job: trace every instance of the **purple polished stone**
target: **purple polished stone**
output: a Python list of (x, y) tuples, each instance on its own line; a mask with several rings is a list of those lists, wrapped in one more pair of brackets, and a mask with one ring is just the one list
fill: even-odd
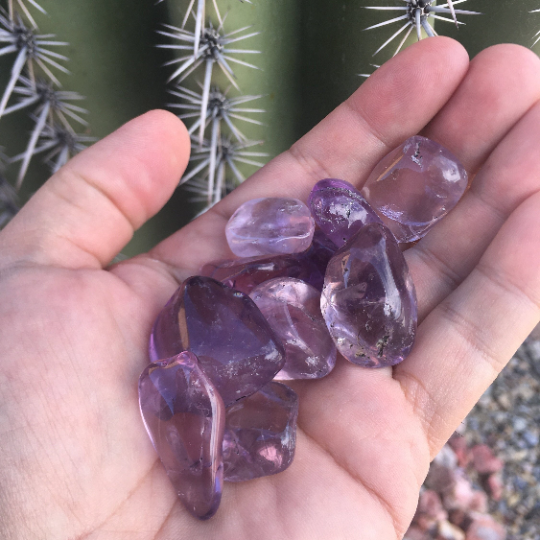
[(281, 472), (291, 464), (294, 456), (296, 437), (296, 423), (298, 412), (298, 398), (295, 392), (283, 384), (272, 382), (253, 395), (227, 409), (225, 434), (223, 444), (224, 480), (233, 482), (244, 481)]
[(286, 254), (302, 252), (310, 246), (313, 236), (315, 223), (306, 205), (301, 200), (285, 198), (262, 198), (248, 201), (240, 206), (229, 220), (225, 230), (230, 249), (236, 256), (247, 257), (277, 254)]
[(270, 279), (282, 276), (296, 277), (305, 280), (318, 270), (314, 264), (296, 255), (279, 255), (281, 256), (257, 257), (218, 261), (207, 264), (201, 270), (202, 274), (213, 278), (232, 288), (248, 294), (258, 285)]
[(312, 190), (308, 200), (308, 205), (317, 224), (328, 237), (337, 247), (341, 247), (364, 225), (375, 222), (382, 222), (379, 217), (360, 193), (353, 185), (345, 181), (336, 179), (326, 179), (318, 182)]
[(373, 223), (364, 227), (333, 257), (328, 266), (321, 298), (321, 311), (339, 352), (353, 363), (367, 367), (383, 367), (398, 364), (408, 355), (414, 343), (417, 321), (417, 308), (415, 290), (405, 259), (392, 233), (381, 224)]
[(405, 243), (421, 239), (429, 229), (454, 208), (466, 190), (468, 183), (468, 174), (457, 158), (446, 149), (437, 143), (421, 136), (414, 136), (382, 159), (372, 172), (361, 192), (374, 209), (378, 212), (386, 226), (393, 232), (398, 242)]
[(182, 502), (193, 515), (201, 519), (207, 519), (214, 515), (220, 505), (223, 476), (222, 449), (225, 420), (225, 406), (215, 388), (199, 367), (195, 355), (187, 351), (161, 362), (149, 365), (142, 373), (139, 380), (139, 399), (141, 412), (147, 432)]
[(332, 339), (328, 332), (320, 310), (320, 293), (313, 287), (297, 279), (291, 278), (277, 278), (261, 284), (254, 289), (250, 295), (282, 342), (285, 348), (285, 364), (283, 368), (276, 376), (276, 380), (311, 379), (321, 378), (329, 374), (336, 364), (336, 349)]
[(315, 267), (310, 276), (306, 279), (299, 278), (316, 288), (318, 291), (322, 290), (326, 268), (330, 260), (338, 249), (336, 245), (319, 229), (316, 229), (314, 235), (312, 243), (308, 250), (297, 255)]
[(299, 279), (308, 283), (320, 291), (322, 288), (327, 264), (338, 248), (319, 231), (315, 231), (313, 242), (309, 249), (304, 252), (297, 254), (247, 258), (217, 261), (206, 264), (201, 271), (203, 275), (214, 278), (230, 287), (249, 295), (253, 288), (264, 282), (277, 277), (291, 277)]
[(257, 307), (248, 296), (208, 277), (197, 276), (187, 279), (177, 291), (156, 319), (150, 341), (150, 357), (152, 361), (170, 357), (186, 349), (196, 354), (202, 369), (216, 387), (227, 406), (255, 392), (271, 381), (284, 365), (285, 359), (283, 345)]

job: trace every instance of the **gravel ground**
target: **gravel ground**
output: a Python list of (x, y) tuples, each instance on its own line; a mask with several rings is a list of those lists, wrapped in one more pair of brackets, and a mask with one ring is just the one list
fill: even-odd
[(507, 540), (540, 540), (540, 330), (536, 330), (518, 351), (507, 367), (483, 396), (480, 401), (467, 418), (463, 427), (460, 431), (470, 445), (486, 443), (504, 464), (501, 474), (502, 490), (500, 500), (489, 499), (489, 511), (507, 530)]
[(483, 396), (456, 433), (433, 462), (421, 492), (418, 508), (412, 524), (405, 537), (408, 540), (540, 540), (540, 326), (522, 346), (501, 374)]

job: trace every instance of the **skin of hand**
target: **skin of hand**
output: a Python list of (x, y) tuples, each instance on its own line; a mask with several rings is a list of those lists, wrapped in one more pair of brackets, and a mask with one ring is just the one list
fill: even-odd
[[(156, 110), (134, 120), (72, 160), (52, 177), (0, 234), (0, 537), (4, 540), (329, 540), (401, 540), (415, 511), (419, 491), (430, 462), (540, 318), (540, 151), (540, 61), (532, 52), (514, 45), (493, 46), (470, 62), (462, 46), (447, 38), (431, 38), (412, 46), (384, 65), (352, 96), (285, 153), (274, 159), (214, 208), (143, 255), (108, 266), (136, 230), (166, 203), (187, 164), (190, 143), (185, 128), (174, 115)], [(153, 320), (180, 282), (211, 260), (230, 257), (224, 234), (225, 221), (242, 202), (262, 196), (289, 196), (306, 200), (312, 185), (324, 177), (339, 177), (361, 186), (378, 160), (408, 137), (418, 133), (440, 142), (458, 157), (475, 179), (459, 205), (415, 246), (405, 253), (418, 292), (420, 325), (414, 350), (404, 363), (392, 369), (366, 370), (340, 359), (332, 375), (318, 381), (295, 382), (300, 406), (296, 459), (285, 473), (245, 483), (225, 485), (221, 508), (213, 520), (198, 522), (183, 509), (146, 435), (138, 410), (137, 379), (147, 362), (147, 342)]]

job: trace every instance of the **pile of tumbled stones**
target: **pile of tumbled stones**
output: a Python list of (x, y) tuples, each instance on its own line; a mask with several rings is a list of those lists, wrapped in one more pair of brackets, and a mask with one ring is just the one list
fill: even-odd
[(226, 235), (231, 251), (240, 258), (207, 264), (198, 276), (190, 277), (182, 284), (158, 316), (150, 336), (150, 364), (139, 377), (140, 411), (150, 438), (182, 502), (194, 516), (204, 520), (215, 514), (220, 503), (223, 481), (244, 481), (284, 471), (293, 462), (298, 398), (293, 390), (279, 381), (322, 378), (333, 370), (338, 352), (349, 362), (368, 368), (392, 366), (404, 360), (413, 347), (417, 321), (416, 293), (400, 245), (418, 240), (455, 206), (467, 188), (467, 171), (449, 151), (432, 141), (416, 135), (385, 157), (372, 172), (361, 192), (345, 181), (333, 179), (320, 180), (312, 190), (307, 205), (298, 199), (270, 198), (251, 200), (239, 207), (226, 225)]

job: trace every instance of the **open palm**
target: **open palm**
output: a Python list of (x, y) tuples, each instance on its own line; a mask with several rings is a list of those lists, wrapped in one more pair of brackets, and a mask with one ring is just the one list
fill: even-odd
[[(168, 540), (394, 540), (402, 537), (411, 519), (429, 462), (540, 318), (540, 262), (537, 248), (540, 237), (540, 62), (532, 53), (516, 46), (498, 46), (482, 53), (470, 64), (463, 48), (449, 39), (435, 38), (416, 44), (382, 67), (348, 100), (294, 146), (262, 169), (219, 205), (145, 254), (104, 270), (137, 228), (165, 204), (186, 164), (190, 148), (186, 131), (176, 117), (164, 112), (147, 113), (71, 161), (37, 193), (0, 235), (0, 535), (3, 539)], [(152, 321), (179, 283), (208, 261), (231, 256), (224, 239), (225, 221), (243, 201), (263, 196), (290, 196), (305, 200), (314, 182), (326, 177), (342, 178), (360, 186), (378, 160), (408, 137), (419, 132), (449, 148), (475, 177), (472, 186), (454, 211), (405, 254), (418, 292), (420, 324), (415, 348), (407, 361), (393, 369), (367, 370), (340, 360), (332, 375), (318, 381), (294, 382), (301, 401), (295, 462), (285, 473), (241, 484), (226, 484), (219, 514), (206, 523), (195, 520), (182, 507), (144, 431), (137, 404), (137, 378), (148, 361), (146, 347)]]

